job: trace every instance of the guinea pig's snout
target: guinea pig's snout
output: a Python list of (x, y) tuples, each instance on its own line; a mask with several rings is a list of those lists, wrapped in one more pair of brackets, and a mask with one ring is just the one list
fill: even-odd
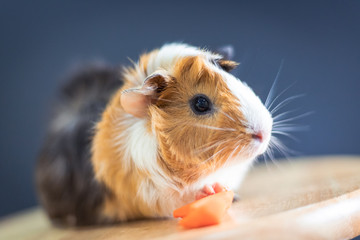
[(259, 132), (257, 132), (253, 134), (252, 133), (252, 138), (255, 140), (262, 142), (263, 140), (263, 134), (260, 130)]

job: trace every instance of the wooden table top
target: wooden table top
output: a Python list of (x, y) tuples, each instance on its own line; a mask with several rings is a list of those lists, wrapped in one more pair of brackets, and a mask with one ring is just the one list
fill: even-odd
[(177, 224), (177, 219), (140, 221), (106, 227), (74, 229), (61, 229), (53, 227), (46, 218), (43, 211), (39, 208), (32, 209), (0, 220), (0, 239), (16, 240), (23, 239), (27, 240), (48, 239), (85, 239), (89, 240), (108, 239), (204, 239), (348, 239), (360, 235), (360, 157), (340, 156), (332, 157), (319, 157), (292, 159), (288, 161), (281, 161), (276, 164), (258, 165), (254, 166), (245, 180), (240, 191), (241, 200), (233, 204), (224, 223), (216, 226), (190, 230), (181, 229)]

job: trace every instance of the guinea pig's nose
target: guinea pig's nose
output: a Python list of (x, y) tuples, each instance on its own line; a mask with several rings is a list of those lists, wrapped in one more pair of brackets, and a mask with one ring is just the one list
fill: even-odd
[(262, 132), (258, 132), (253, 134), (252, 133), (252, 138), (261, 142), (263, 141), (263, 136)]

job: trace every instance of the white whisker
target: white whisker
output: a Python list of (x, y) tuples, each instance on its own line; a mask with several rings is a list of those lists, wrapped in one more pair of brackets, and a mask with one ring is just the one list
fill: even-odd
[(203, 163), (204, 164), (213, 159), (214, 159), (214, 157), (221, 153), (225, 148), (226, 150), (226, 147), (223, 148), (214, 154), (210, 157), (201, 163)]
[(281, 118), (289, 114), (297, 111), (298, 110), (300, 109), (295, 109), (293, 110), (287, 111), (279, 114), (273, 117), (274, 122), (279, 119), (279, 120), (283, 120)]
[(271, 110), (270, 109), (273, 105), (273, 103), (274, 105), (277, 99), (278, 99), (288, 90), (294, 85), (295, 85), (296, 82), (295, 82), (283, 90), (279, 93), (267, 108), (267, 109)]
[(272, 133), (286, 136), (292, 139), (293, 139), (293, 140), (298, 142), (300, 140), (294, 137), (294, 136), (289, 133), (281, 131), (272, 131)]
[[(227, 159), (228, 162), (233, 156), (236, 152), (237, 150), (241, 145), (240, 144), (242, 140), (241, 138), (239, 141), (237, 141), (235, 145), (237, 145), (237, 146), (231, 153)], [(238, 156), (237, 154), (236, 156)], [(240, 151), (241, 153), (241, 150)]]
[(304, 126), (290, 127), (285, 127), (279, 126), (272, 129), (275, 131), (285, 131), (289, 132), (304, 131), (309, 130), (309, 127), (308, 126)]
[(288, 98), (287, 98), (281, 102), (270, 111), (271, 114), (273, 114), (283, 107), (287, 105), (288, 103), (297, 98), (303, 97), (306, 95), (304, 94), (300, 94), (298, 95), (292, 96)]
[(273, 83), (271, 87), (267, 97), (264, 105), (269, 109), (268, 106), (270, 102), (271, 101), (272, 101), (273, 96), (275, 89), (276, 84), (279, 78), (280, 74), (281, 71), (283, 66), (284, 61), (282, 58), (279, 69), (277, 73)]
[(267, 152), (269, 155), (271, 161), (277, 168), (281, 169), (281, 167), (275, 159), (274, 152), (273, 153), (273, 148), (275, 147), (273, 142), (271, 141), (268, 149), (269, 151)]
[[(271, 145), (270, 144), (266, 152), (266, 153), (271, 162), (275, 161), (274, 160), (274, 155), (273, 150)], [(269, 169), (269, 167), (267, 163), (267, 160), (265, 159), (266, 162), (265, 162), (268, 169)]]
[(263, 158), (267, 169), (270, 169), (268, 167), (268, 163), (267, 162), (269, 158), (270, 158), (268, 154), (270, 153), (268, 153), (270, 150), (269, 146), (268, 148), (264, 154), (262, 156)]
[(227, 117), (234, 122), (236, 122), (233, 118), (223, 111), (221, 110), (219, 111)]
[(192, 126), (207, 128), (208, 129), (223, 131), (236, 131), (235, 129), (231, 128), (224, 128), (216, 127), (208, 125), (200, 124), (196, 124)]
[(300, 125), (289, 123), (283, 123), (281, 124), (275, 124), (273, 125), (273, 129), (277, 129), (281, 127), (296, 127)]
[(283, 120), (275, 121), (274, 125), (275, 124), (285, 123), (287, 122), (303, 118), (304, 117), (308, 116), (314, 113), (314, 111), (310, 111), (312, 112), (306, 112), (308, 113), (301, 114), (297, 116), (289, 118)]
[(209, 146), (205, 146), (208, 144), (203, 144), (205, 145), (199, 148), (194, 151), (195, 154), (200, 154), (211, 149), (220, 145), (226, 143), (230, 141), (232, 141), (232, 139), (229, 139), (221, 141), (216, 141)]
[(272, 139), (273, 147), (274, 147), (282, 154), (287, 158), (289, 157), (288, 153), (292, 154), (296, 154), (296, 152), (290, 149), (283, 144), (278, 138), (273, 136), (272, 138), (274, 139)]

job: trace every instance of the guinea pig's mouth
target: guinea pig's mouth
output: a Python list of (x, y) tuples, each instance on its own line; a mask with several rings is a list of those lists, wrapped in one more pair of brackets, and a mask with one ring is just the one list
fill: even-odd
[(271, 132), (263, 131), (258, 131), (251, 134), (252, 140), (250, 144), (251, 145), (250, 148), (255, 156), (261, 155), (261, 154), (265, 153), (269, 146), (271, 136)]

